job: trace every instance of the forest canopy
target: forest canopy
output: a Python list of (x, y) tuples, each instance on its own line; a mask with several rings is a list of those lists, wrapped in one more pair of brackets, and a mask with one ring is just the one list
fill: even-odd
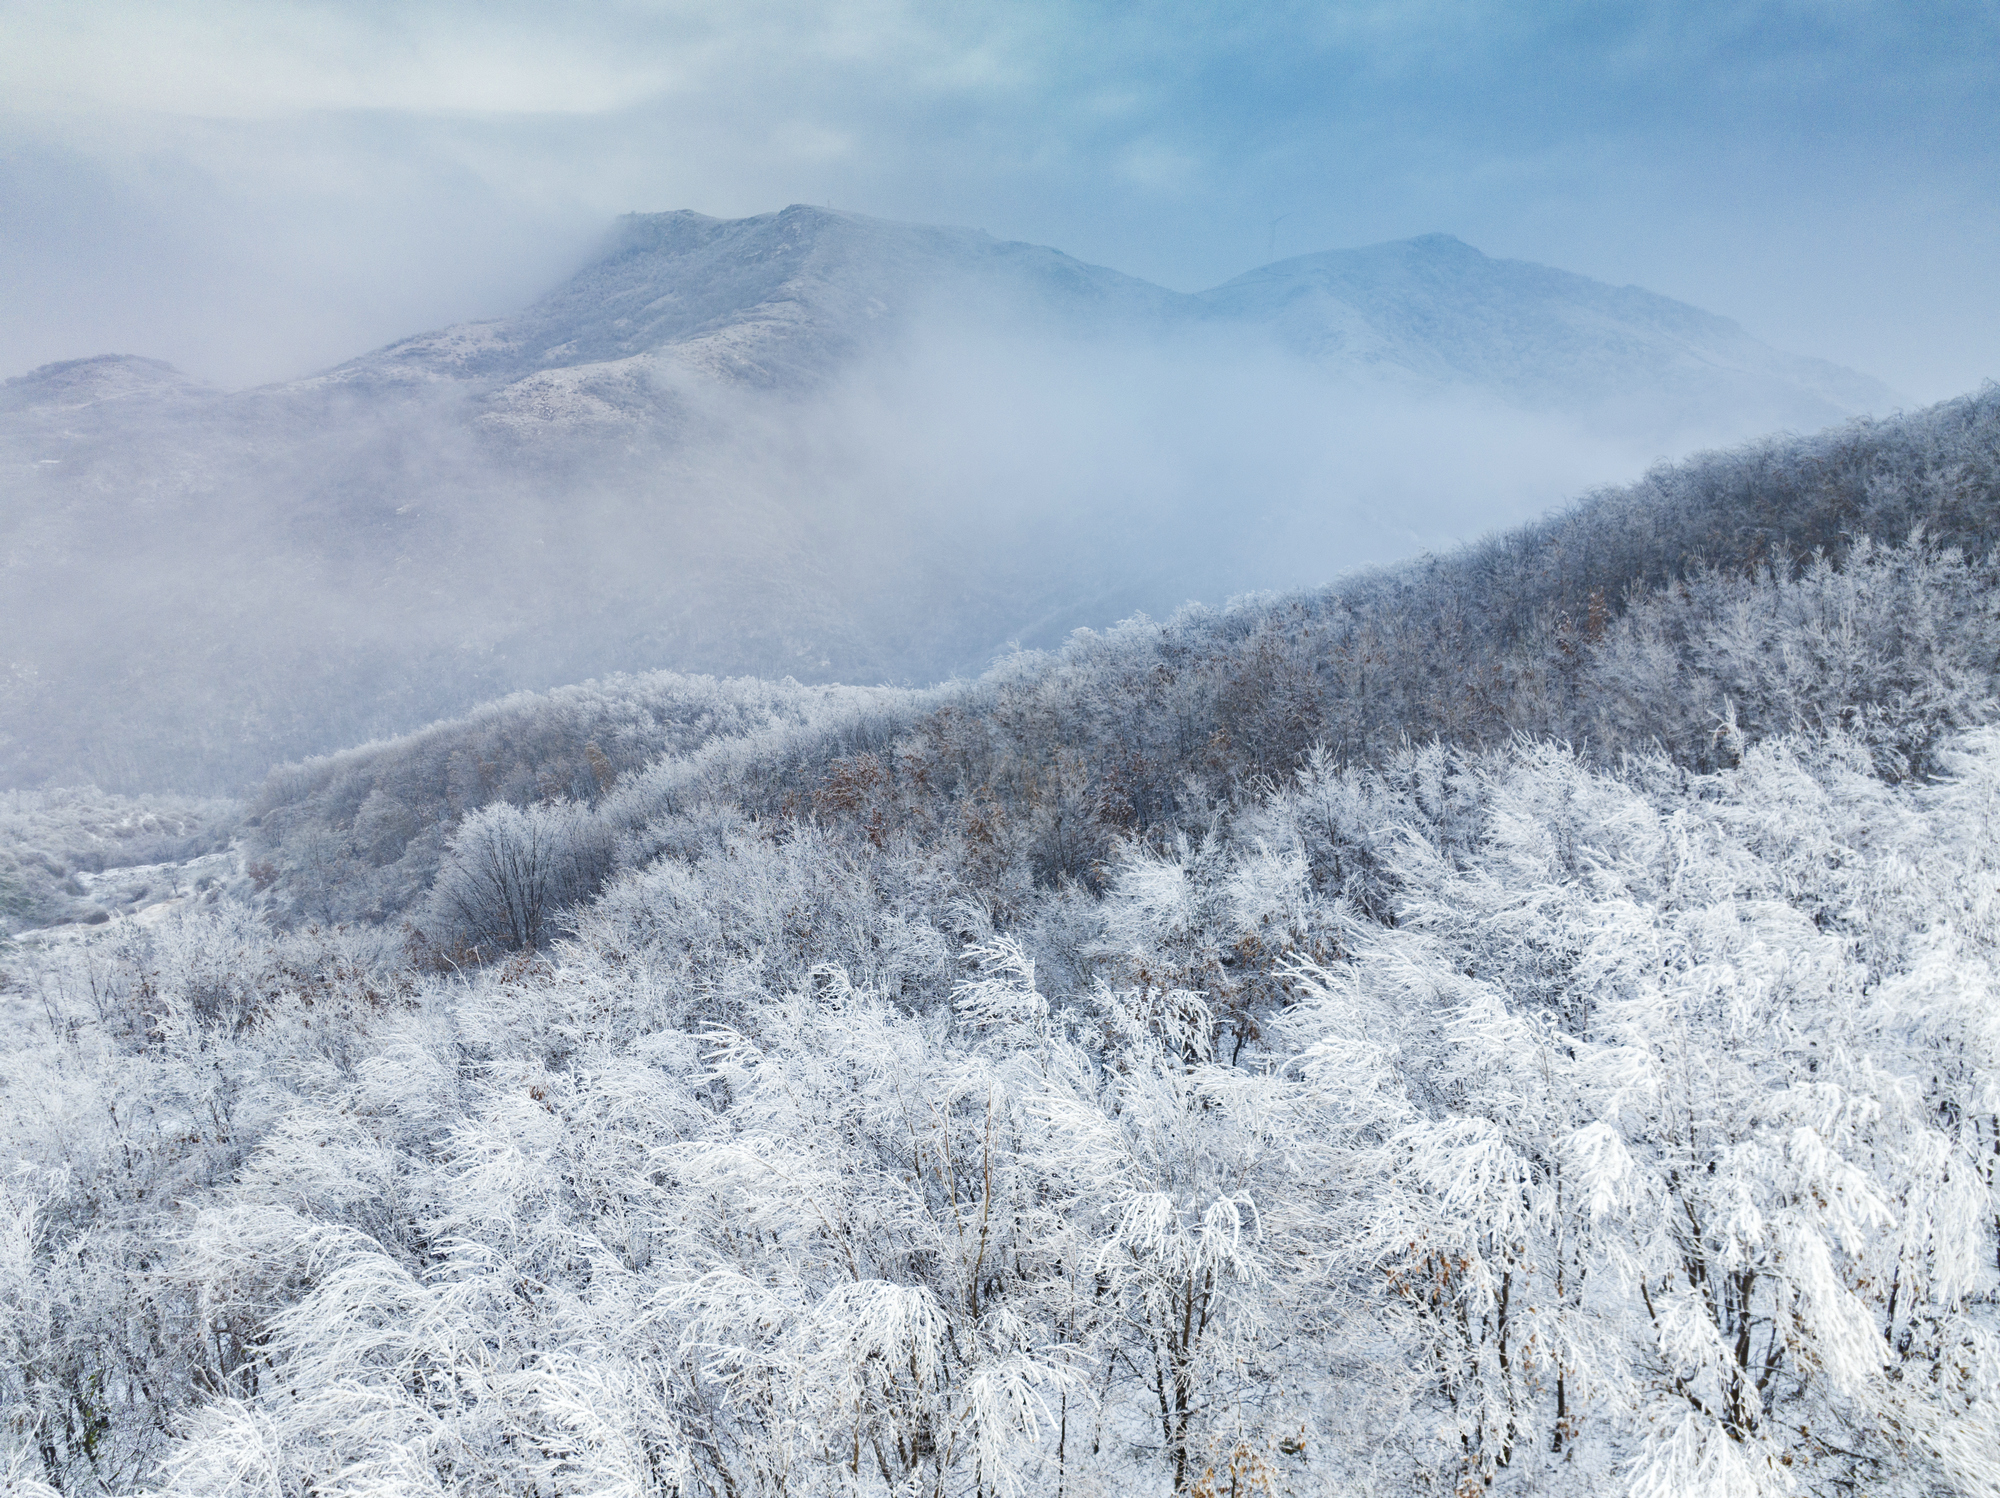
[[(20, 1493), (305, 1494), (1337, 1493), (1986, 1494), (2000, 1469), (2000, 713), (2000, 389), (1907, 417), (1702, 457), (1485, 544), (1308, 592), (1126, 624), (925, 693), (651, 676), (516, 698), (412, 736), (277, 770), (240, 809), (190, 804), (145, 852), (163, 867), (235, 838), (226, 872), (95, 926), (43, 928), (7, 952), (0, 1254), (0, 1470)], [(71, 812), (33, 806), (45, 879), (75, 877)]]

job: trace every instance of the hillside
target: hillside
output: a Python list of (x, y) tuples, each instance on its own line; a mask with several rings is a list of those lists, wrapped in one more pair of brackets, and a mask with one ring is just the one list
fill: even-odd
[[(1122, 839), (1197, 825), (1212, 800), (1252, 794), (1320, 751), (1346, 764), (1378, 764), (1416, 741), (1495, 749), (1523, 732), (1566, 742), (1599, 765), (1649, 751), (1706, 771), (1726, 763), (1732, 735), (1843, 731), (1897, 779), (1928, 772), (1938, 737), (1979, 720), (1999, 691), (2000, 388), (1898, 419), (1808, 439), (1777, 439), (1654, 471), (1643, 483), (1590, 495), (1556, 517), (1473, 546), (1304, 591), (1077, 634), (1057, 652), (1016, 655), (981, 678), (924, 692), (827, 695), (769, 732), (602, 729), (631, 715), (632, 689), (619, 683), (530, 698), (422, 734), (272, 773), (251, 803), (262, 823), (249, 842), (276, 873), (272, 905), (343, 921), (417, 913), (442, 849), (383, 840), (382, 827), (435, 830), (491, 801), (526, 806), (562, 794), (596, 807), (613, 841), (682, 808), (689, 791), (779, 821), (806, 808), (845, 824), (930, 838), (969, 822), (1007, 826), (1006, 880), (1093, 882)], [(472, 742), (482, 763), (539, 765), (485, 773), (490, 789), (468, 800), (456, 762)], [(594, 787), (582, 749), (594, 732), (617, 757), (618, 789)], [(722, 689), (662, 678), (667, 722)], [(956, 876), (971, 881), (990, 851), (955, 843)], [(341, 889), (324, 884), (330, 855), (346, 870)], [(745, 721), (704, 706), (697, 722)]]

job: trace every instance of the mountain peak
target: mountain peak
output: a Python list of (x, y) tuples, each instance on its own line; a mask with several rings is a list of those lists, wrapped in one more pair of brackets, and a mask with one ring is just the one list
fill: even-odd
[(0, 409), (11, 411), (46, 410), (74, 410), (112, 400), (207, 393), (212, 388), (163, 361), (134, 355), (104, 354), (42, 365), (26, 374), (0, 382)]
[(845, 227), (876, 226), (899, 229), (915, 227), (816, 205), (795, 203), (777, 211), (735, 219), (717, 218), (687, 209), (647, 213), (635, 212), (619, 216), (595, 265), (601, 265), (639, 255), (680, 255), (712, 242), (805, 237)]
[(1434, 233), (1357, 248), (1316, 252), (1261, 266), (1201, 295), (1215, 315), (1266, 324), (1293, 351), (1322, 364), (1374, 370), (1393, 379), (1486, 387), (1528, 406), (1592, 409), (1609, 402), (1653, 403), (1666, 412), (1697, 404), (1714, 417), (1763, 408), (1770, 425), (1820, 425), (1859, 411), (1885, 409), (1895, 398), (1877, 382), (1830, 364), (1786, 355), (1759, 342), (1732, 320), (1634, 286), (1615, 287), (1586, 276), (1527, 261), (1492, 257), (1450, 234)]
[(924, 313), (1005, 318), (1026, 315), (1072, 328), (1195, 313), (1190, 298), (1043, 247), (997, 240), (980, 229), (903, 223), (799, 202), (772, 213), (726, 220), (687, 210), (625, 215), (617, 221), (598, 258), (534, 305), (509, 318), (453, 328), (403, 341), (332, 372), (335, 380), (470, 379), (499, 384), (555, 379), (557, 371), (665, 361), (741, 384), (772, 386), (810, 381)]

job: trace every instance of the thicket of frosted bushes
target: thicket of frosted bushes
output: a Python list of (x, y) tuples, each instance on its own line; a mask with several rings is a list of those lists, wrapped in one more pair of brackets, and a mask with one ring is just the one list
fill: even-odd
[(1535, 742), (1474, 756), (1413, 748), (1376, 773), (1316, 761), (1200, 836), (1121, 853), (1096, 899), (1073, 890), (1011, 933), (914, 844), (859, 857), (802, 827), (777, 840), (742, 829), (614, 883), (566, 945), (461, 977), (381, 981), (384, 952), (337, 932), (281, 936), (214, 912), (52, 956), (31, 984), (44, 1020), (9, 1058), (5, 1398), (18, 1469), (73, 1491), (154, 1483), (165, 1493), (487, 1492), (1453, 1491), (1468, 1482), (1542, 1492), (1988, 1492), (2000, 1453), (1994, 1169), (2000, 1109), (1995, 889), (2000, 889), (2000, 733), (1979, 729), (1937, 746), (1943, 778), (1886, 782), (1851, 738), (1773, 739), (1705, 777), (1649, 757), (1608, 773)]

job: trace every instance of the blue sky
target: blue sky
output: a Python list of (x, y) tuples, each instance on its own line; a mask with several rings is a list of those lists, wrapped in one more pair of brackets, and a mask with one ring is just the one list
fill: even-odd
[(733, 216), (807, 199), (895, 218), (962, 223), (1045, 244), (1185, 290), (1215, 284), (1268, 258), (1444, 230), (1485, 249), (1649, 287), (1736, 317), (1769, 342), (1866, 368), (1919, 400), (1967, 389), (2000, 369), (2000, 6), (1989, 3), (1374, 4), (836, 3), (367, 4), (0, 1), (0, 373), (103, 350), (152, 354), (229, 385), (302, 373), (413, 330), (518, 306), (577, 265), (612, 213), (680, 207)]

